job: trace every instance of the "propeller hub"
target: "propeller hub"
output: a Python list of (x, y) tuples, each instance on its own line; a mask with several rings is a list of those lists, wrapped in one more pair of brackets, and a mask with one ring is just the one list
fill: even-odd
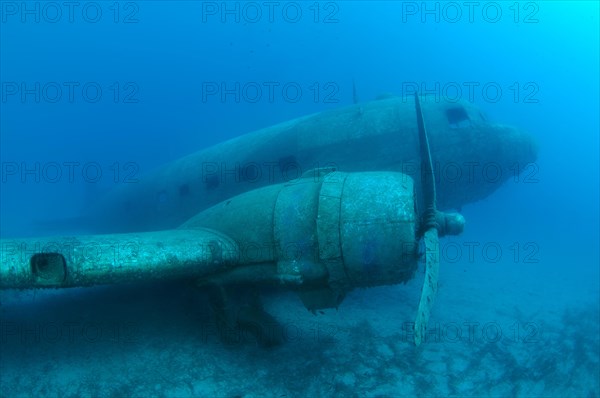
[(458, 235), (462, 233), (464, 229), (465, 224), (465, 220), (464, 216), (459, 213), (455, 212), (450, 212), (448, 213), (436, 211), (436, 221), (438, 225), (439, 236), (441, 237), (447, 235)]

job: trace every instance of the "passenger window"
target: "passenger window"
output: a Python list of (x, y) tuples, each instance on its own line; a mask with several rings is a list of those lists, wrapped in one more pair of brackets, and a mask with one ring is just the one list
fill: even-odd
[(205, 181), (206, 189), (208, 190), (212, 190), (218, 188), (220, 184), (219, 177), (220, 176), (214, 175), (208, 175), (210, 176), (206, 176)]
[(183, 197), (184, 196), (186, 196), (190, 194), (190, 189), (188, 184), (184, 184), (179, 187), (179, 195)]
[(281, 172), (287, 172), (290, 167), (295, 168), (299, 168), (299, 165), (297, 161), (295, 156), (291, 155), (290, 155), (283, 157), (279, 158), (278, 165), (279, 163), (279, 168)]

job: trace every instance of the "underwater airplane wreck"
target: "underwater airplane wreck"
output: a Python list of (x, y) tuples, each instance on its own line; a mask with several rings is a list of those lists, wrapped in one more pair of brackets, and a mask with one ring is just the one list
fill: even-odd
[(82, 219), (96, 235), (1, 240), (0, 289), (62, 288), (181, 278), (193, 280), (209, 291), (217, 323), (223, 330), (239, 328), (252, 323), (259, 334), (261, 322), (273, 322), (273, 318), (264, 311), (256, 295), (250, 294), (241, 304), (232, 299), (238, 288), (277, 285), (295, 290), (308, 310), (337, 307), (351, 289), (407, 282), (413, 277), (419, 262), (419, 241), (425, 246), (425, 278), (414, 326), (415, 344), (420, 345), (435, 298), (439, 269), (439, 237), (463, 232), (465, 220), (457, 211), (464, 205), (487, 197), (518, 171), (536, 160), (537, 148), (531, 136), (517, 128), (490, 123), (473, 104), (431, 100), (417, 95), (412, 98), (389, 97), (306, 116), (241, 136), (178, 159), (133, 184), (119, 186), (97, 201)]

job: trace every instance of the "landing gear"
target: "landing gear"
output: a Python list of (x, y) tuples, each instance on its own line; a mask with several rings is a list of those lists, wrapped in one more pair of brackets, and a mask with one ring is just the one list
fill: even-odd
[(280, 345), (283, 341), (283, 328), (272, 315), (266, 312), (262, 305), (259, 292), (257, 288), (239, 285), (229, 285), (225, 286), (211, 283), (208, 287), (210, 305), (214, 314), (216, 327), (221, 341), (228, 345), (237, 345), (249, 343), (254, 343), (265, 348), (271, 348)]

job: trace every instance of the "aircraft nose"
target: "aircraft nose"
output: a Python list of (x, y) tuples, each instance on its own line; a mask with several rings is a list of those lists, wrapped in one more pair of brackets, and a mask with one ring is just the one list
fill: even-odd
[(497, 140), (490, 140), (489, 144), (493, 146), (497, 146), (496, 150), (503, 154), (503, 160), (512, 164), (506, 164), (507, 167), (513, 167), (517, 166), (521, 169), (531, 163), (537, 161), (539, 146), (537, 140), (530, 132), (513, 126), (499, 125), (494, 134)]
[(535, 163), (538, 158), (539, 146), (538, 141), (534, 135), (527, 131), (517, 128), (511, 127), (508, 140), (512, 141), (506, 149), (509, 151), (508, 156), (504, 159), (508, 161), (505, 166), (518, 175), (523, 175), (523, 178), (529, 179), (534, 178), (536, 167)]

